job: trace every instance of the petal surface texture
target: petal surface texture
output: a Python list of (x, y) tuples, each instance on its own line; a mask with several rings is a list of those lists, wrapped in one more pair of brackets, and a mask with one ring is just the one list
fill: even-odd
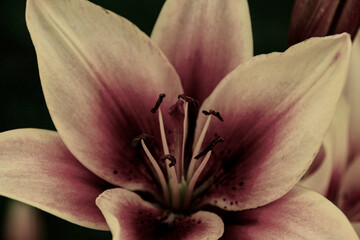
[(158, 45), (166, 55), (175, 68), (181, 79), (186, 94), (196, 99), (201, 102), (209, 95), (221, 79), (237, 66), (252, 57), (253, 53), (252, 32), (248, 4), (246, 0), (230, 0), (224, 1), (210, 0), (196, 0), (198, 1), (186, 0), (182, 1), (176, 0), (168, 0), (165, 3), (153, 30), (151, 37)]
[(339, 192), (339, 200), (338, 205), (340, 209), (344, 212), (351, 221), (360, 221), (360, 179), (359, 175), (360, 169), (360, 154), (355, 159), (349, 166), (342, 180), (341, 185)]
[(351, 155), (353, 156), (360, 153), (360, 124), (359, 126), (360, 118), (360, 109), (359, 105), (360, 101), (360, 67), (359, 69), (360, 63), (360, 32), (359, 30), (353, 42), (352, 52), (349, 69), (348, 76), (345, 89), (346, 91), (346, 97), (348, 97), (349, 102), (351, 106), (350, 125), (350, 133)]
[(130, 240), (145, 239), (143, 240), (151, 239), (155, 240), (159, 239), (163, 240), (170, 239), (189, 240), (196, 239), (203, 240), (207, 239), (212, 240), (218, 239), (222, 236), (224, 229), (224, 225), (220, 217), (213, 213), (201, 211), (187, 217), (179, 217), (174, 220), (170, 220), (166, 223), (167, 217), (164, 211), (156, 207), (150, 203), (143, 200), (136, 194), (124, 189), (117, 188), (106, 191), (95, 201), (103, 213), (111, 230), (114, 240), (119, 240), (126, 239)]
[(46, 0), (28, 0), (26, 14), (27, 23), (37, 54), (41, 80), (45, 97), (51, 116), (60, 135), (65, 143), (76, 158), (94, 173), (113, 184), (135, 190), (145, 190), (154, 191), (155, 187), (150, 179), (146, 165), (131, 146), (132, 139), (139, 134), (159, 135), (158, 118), (149, 111), (154, 105), (160, 93), (166, 93), (167, 97), (162, 107), (166, 108), (175, 102), (178, 94), (183, 92), (180, 81), (174, 69), (158, 48), (151, 43), (150, 39), (135, 26), (121, 17), (87, 1), (79, 0), (56, 1)]
[[(335, 200), (339, 187), (340, 182), (348, 159), (348, 139), (350, 107), (345, 97), (341, 97), (337, 105), (332, 122), (324, 138), (322, 151), (320, 151), (306, 174), (301, 181), (301, 185), (311, 189), (321, 194), (331, 200)], [(323, 161), (317, 161), (319, 157)]]
[(324, 197), (316, 193), (301, 187), (296, 187), (287, 194), (278, 200), (265, 206), (255, 209), (241, 212), (231, 221), (237, 221), (238, 225), (226, 225), (224, 237), (221, 239), (228, 240), (236, 239), (251, 240), (258, 240), (262, 239), (271, 240), (285, 239), (298, 240), (328, 239), (334, 240), (339, 239), (356, 240), (358, 238), (352, 226), (343, 213)]
[(321, 150), (320, 150), (309, 169), (302, 179), (299, 182), (300, 185), (315, 191), (324, 196), (326, 196), (329, 189), (330, 184), (331, 180), (331, 173), (333, 166), (333, 157), (331, 153), (332, 147), (333, 147), (332, 143), (330, 139), (325, 137)]
[(92, 173), (79, 163), (66, 147), (56, 132), (46, 130), (28, 129), (22, 129), (5, 132), (0, 134), (0, 194), (7, 197), (15, 199), (36, 207), (71, 222), (85, 227), (102, 230), (108, 230), (105, 220), (95, 203), (95, 199), (110, 185)]
[[(241, 65), (224, 79), (202, 105), (201, 110), (213, 109), (220, 112), (224, 120), (212, 119), (203, 146), (207, 146), (215, 136), (222, 136), (225, 141), (213, 150), (214, 156), (213, 160), (221, 163), (220, 173), (223, 178), (209, 191), (209, 195), (204, 198), (207, 202), (229, 210), (241, 210), (261, 206), (277, 199), (290, 190), (299, 180), (308, 168), (319, 149), (325, 133), (331, 122), (344, 83), (349, 60), (351, 43), (349, 35), (344, 34), (323, 38), (315, 38), (291, 47), (285, 53), (274, 53), (267, 55), (261, 55)], [(207, 116), (201, 115), (197, 121), (197, 126), (203, 126)], [(196, 140), (202, 127), (198, 127), (195, 136)]]

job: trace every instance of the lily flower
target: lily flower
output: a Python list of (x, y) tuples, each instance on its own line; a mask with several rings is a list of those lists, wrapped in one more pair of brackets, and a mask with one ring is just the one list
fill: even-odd
[(102, 230), (111, 230), (114, 239), (330, 239), (358, 239), (346, 216), (329, 201), (317, 193), (295, 185), (306, 171), (318, 151), (333, 114), (344, 84), (350, 53), (350, 39), (347, 34), (312, 39), (289, 48), (286, 52), (252, 57), (251, 26), (247, 2), (235, 0), (225, 1), (186, 1), (168, 0), (164, 6), (150, 38), (122, 17), (86, 1), (78, 0), (55, 1), (47, 0), (28, 0), (26, 13), (28, 27), (36, 50), (43, 90), (49, 111), (57, 131), (34, 129), (20, 129), (0, 133), (0, 194), (25, 202), (81, 226)]
[(360, 117), (359, 111), (357, 106), (360, 101), (358, 93), (360, 92), (359, 78), (360, 46), (360, 32), (359, 30), (353, 42), (351, 58), (346, 82), (344, 95), (338, 105), (330, 128), (326, 135), (323, 144), (323, 151), (319, 153), (316, 159), (310, 168), (309, 173), (304, 176), (300, 183), (303, 185), (320, 193), (336, 204), (346, 215), (352, 223), (360, 237), (360, 194), (360, 185), (358, 177), (360, 166), (360, 133), (358, 124)]
[(360, 102), (359, 94), (360, 90), (359, 64), (360, 62), (360, 32), (359, 30), (353, 42), (353, 46), (347, 80), (345, 87), (345, 96), (347, 97), (351, 109), (349, 123), (349, 153), (347, 161), (346, 160), (347, 165), (345, 169), (341, 183), (338, 189), (336, 203), (339, 207), (346, 215), (353, 225), (359, 237), (360, 235), (360, 185), (359, 181), (360, 159), (360, 130), (359, 126), (360, 116), (360, 112), (358, 106)]
[(349, 33), (354, 37), (351, 57), (344, 94), (338, 104), (332, 124), (324, 139), (322, 151), (320, 151), (308, 172), (299, 183), (320, 193), (336, 204), (346, 215), (352, 223), (360, 237), (360, 219), (358, 216), (360, 213), (360, 198), (359, 191), (360, 187), (358, 180), (357, 174), (360, 168), (359, 164), (360, 148), (360, 130), (359, 126), (360, 116), (359, 110), (357, 106), (360, 101), (359, 97), (360, 87), (359, 83), (360, 41), (360, 33), (359, 29), (360, 19), (360, 1), (329, 1), (325, 0), (317, 1), (309, 1), (297, 0), (294, 6), (291, 24), (289, 34), (289, 43), (295, 43), (314, 36), (322, 36), (345, 31)]

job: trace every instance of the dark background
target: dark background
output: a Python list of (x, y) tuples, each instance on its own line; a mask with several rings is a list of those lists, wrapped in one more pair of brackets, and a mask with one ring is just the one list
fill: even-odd
[[(25, 0), (2, 0), (0, 4), (0, 102), (0, 132), (17, 128), (36, 128), (55, 129), (46, 107), (40, 84), (35, 53), (25, 22)], [(287, 34), (292, 7), (294, 0), (250, 0), (249, 4), (252, 23), (255, 55), (277, 51), (284, 51), (287, 47)], [(123, 16), (133, 22), (142, 30), (149, 35), (165, 0), (94, 0), (92, 1)], [(92, 230), (74, 225), (37, 209), (44, 228), (45, 239), (60, 239), (64, 240), (81, 239), (111, 239), (111, 233)], [(0, 240), (3, 232), (2, 227), (5, 221), (5, 213), (11, 200), (0, 196)]]

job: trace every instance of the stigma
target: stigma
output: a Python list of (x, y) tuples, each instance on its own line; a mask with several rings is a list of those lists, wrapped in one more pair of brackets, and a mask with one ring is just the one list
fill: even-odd
[[(212, 151), (218, 143), (225, 142), (222, 137), (215, 138), (209, 145), (202, 149), (205, 136), (212, 119), (224, 121), (220, 113), (213, 110), (202, 110), (202, 112), (207, 118), (203, 126), (199, 137), (193, 149), (188, 149), (187, 143), (188, 139), (189, 125), (189, 104), (198, 109), (199, 104), (196, 100), (183, 94), (178, 95), (178, 101), (171, 106), (167, 112), (175, 122), (169, 125), (175, 128), (171, 131), (175, 135), (170, 148), (166, 134), (162, 110), (160, 106), (166, 97), (166, 93), (160, 93), (154, 107), (150, 110), (152, 114), (157, 114), (159, 126), (159, 132), (158, 136), (150, 136), (145, 133), (135, 137), (132, 142), (133, 147), (140, 146), (145, 154), (145, 161), (148, 161), (153, 169), (154, 177), (161, 189), (162, 195), (160, 204), (172, 211), (172, 212), (187, 211), (191, 210), (191, 204), (199, 194), (194, 195), (194, 192), (200, 192), (196, 189), (199, 177), (204, 170), (212, 154)], [(152, 140), (161, 138), (162, 154), (160, 157), (154, 157), (148, 147)]]

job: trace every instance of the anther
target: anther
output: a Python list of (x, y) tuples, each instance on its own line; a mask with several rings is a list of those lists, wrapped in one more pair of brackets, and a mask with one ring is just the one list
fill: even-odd
[(199, 102), (193, 98), (190, 97), (185, 95), (186, 94), (180, 94), (179, 96), (178, 94), (178, 99), (180, 99), (180, 98), (187, 102), (192, 103), (196, 106), (197, 109), (199, 106)]
[(219, 112), (216, 112), (213, 110), (206, 111), (204, 110), (201, 112), (205, 115), (212, 115), (216, 117), (221, 121), (224, 121)]
[(221, 137), (219, 137), (215, 139), (203, 150), (205, 151), (200, 152), (196, 157), (195, 155), (195, 159), (198, 159), (205, 155), (214, 148), (216, 144), (220, 142), (224, 142), (224, 139)]
[(139, 143), (143, 138), (144, 142), (145, 140), (149, 140), (153, 137), (151, 136), (146, 134), (142, 134), (137, 136), (132, 140), (132, 145), (133, 147), (137, 147)]
[(160, 105), (165, 97), (167, 96), (165, 95), (167, 94), (163, 93), (161, 95), (160, 93), (158, 100), (157, 100), (155, 105), (151, 110), (152, 113), (156, 113), (156, 111), (160, 106)]
[(169, 160), (170, 162), (169, 167), (175, 166), (176, 162), (176, 158), (172, 155), (171, 154), (168, 154), (161, 156), (160, 161), (162, 161), (164, 164), (165, 160)]

